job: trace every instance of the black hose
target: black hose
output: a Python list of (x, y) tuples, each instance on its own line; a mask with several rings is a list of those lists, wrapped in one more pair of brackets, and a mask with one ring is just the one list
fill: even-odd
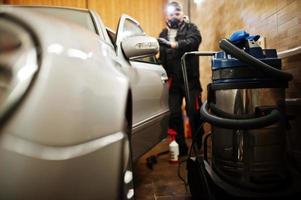
[(208, 106), (209, 108), (207, 101), (205, 101), (202, 106), (200, 110), (200, 113), (204, 120), (205, 121), (222, 128), (235, 129), (255, 129), (265, 127), (273, 124), (278, 121), (282, 118), (281, 113), (277, 110), (276, 109), (272, 110), (270, 114), (261, 117), (249, 119), (232, 119), (224, 118), (213, 115), (208, 112)]
[(255, 118), (255, 114), (233, 114), (225, 112), (217, 107), (216, 106), (214, 103), (209, 103), (210, 108), (212, 112), (216, 114), (220, 117), (232, 119), (246, 119)]
[(291, 81), (293, 78), (292, 74), (284, 72), (273, 67), (263, 62), (242, 50), (234, 45), (229, 41), (226, 39), (222, 39), (219, 44), (220, 48), (224, 50), (226, 53), (230, 54), (240, 60), (251, 66), (253, 66), (260, 70), (262, 70), (267, 73), (268, 73), (278, 79), (279, 79), (287, 81)]

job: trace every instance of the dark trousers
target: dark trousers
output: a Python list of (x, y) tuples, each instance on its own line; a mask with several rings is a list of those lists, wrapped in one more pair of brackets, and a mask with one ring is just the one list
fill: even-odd
[[(169, 128), (177, 131), (176, 140), (179, 145), (180, 153), (187, 151), (187, 145), (185, 141), (184, 129), (182, 112), (181, 108), (183, 101), (184, 96), (185, 98), (185, 90), (183, 84), (172, 84), (169, 90), (169, 106), (171, 114), (169, 121)], [(199, 112), (201, 104), (201, 92), (199, 88), (193, 88), (193, 86), (190, 90), (190, 99), (192, 108), (189, 120), (193, 127), (191, 127), (193, 131), (192, 134), (196, 134), (196, 131), (202, 131), (196, 136), (198, 146), (201, 147), (203, 131), (203, 128), (201, 128), (200, 112)], [(188, 114), (188, 105), (186, 100), (186, 110)]]

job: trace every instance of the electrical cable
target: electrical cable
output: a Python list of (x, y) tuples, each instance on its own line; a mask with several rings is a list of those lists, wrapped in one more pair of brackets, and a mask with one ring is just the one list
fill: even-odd
[(188, 160), (186, 159), (182, 159), (184, 160), (179, 160), (177, 174), (179, 179), (184, 183), (186, 193), (188, 191), (187, 187), (188, 183), (186, 182), (185, 177), (184, 179), (181, 175), (181, 170), (180, 172), (182, 163), (186, 162)]
[[(178, 174), (177, 174), (180, 180), (182, 180), (185, 186), (186, 193), (188, 191), (187, 188), (188, 183), (186, 181), (181, 175), (181, 167), (182, 163), (186, 162), (187, 161), (187, 157), (186, 159), (180, 160), (178, 164)], [(202, 127), (202, 125), (201, 125), (196, 132), (196, 134), (194, 134), (192, 139), (192, 143), (189, 150), (188, 157), (188, 158), (191, 157), (192, 153), (193, 145), (195, 143), (197, 135), (199, 134)]]
[[(196, 156), (196, 164), (197, 170), (200, 180), (201, 185), (199, 186), (202, 192), (202, 196), (203, 194), (206, 199), (214, 200), (215, 198), (214, 194), (211, 191), (206, 175), (206, 171), (204, 161), (195, 142), (196, 139), (193, 136), (192, 149)], [(190, 99), (189, 88), (187, 72), (186, 63), (186, 56), (190, 55), (199, 56), (207, 56), (215, 54), (211, 52), (202, 53), (198, 52), (186, 52), (181, 58), (181, 64), (183, 76), (185, 93), (186, 101), (188, 109), (187, 112), (189, 118), (192, 119), (191, 113), (192, 114), (193, 113)], [(190, 120), (190, 126), (192, 133), (196, 136), (197, 130), (194, 130), (194, 127), (193, 120)]]

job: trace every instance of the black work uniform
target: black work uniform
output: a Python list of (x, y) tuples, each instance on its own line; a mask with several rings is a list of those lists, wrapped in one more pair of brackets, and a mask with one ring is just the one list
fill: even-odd
[[(178, 44), (178, 48), (173, 48), (161, 45), (160, 46), (160, 55), (159, 59), (168, 74), (170, 86), (169, 91), (169, 105), (171, 113), (169, 124), (169, 128), (177, 132), (176, 140), (179, 145), (180, 149), (180, 154), (187, 154), (187, 146), (185, 140), (184, 134), (184, 130), (181, 106), (182, 105), (183, 97), (185, 97), (184, 83), (183, 78), (181, 64), (181, 58), (184, 53), (192, 51), (197, 51), (201, 42), (201, 37), (200, 33), (198, 29), (195, 24), (183, 22), (179, 27), (176, 35), (175, 39)], [(200, 125), (200, 119), (199, 108), (201, 101), (200, 96), (202, 91), (199, 79), (199, 58), (196, 56), (187, 56), (186, 63), (190, 94), (191, 105), (193, 106), (192, 118), (194, 118), (189, 121), (194, 120), (193, 124), (195, 125), (194, 130), (199, 129)], [(162, 30), (159, 36), (160, 37), (168, 40), (168, 27)], [(201, 145), (201, 137), (197, 139)]]

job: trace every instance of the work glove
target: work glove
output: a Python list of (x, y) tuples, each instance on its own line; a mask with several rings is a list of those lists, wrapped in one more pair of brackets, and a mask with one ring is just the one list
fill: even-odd
[(163, 38), (161, 38), (161, 37), (157, 39), (160, 45), (168, 47), (171, 47), (171, 43), (167, 40)]

